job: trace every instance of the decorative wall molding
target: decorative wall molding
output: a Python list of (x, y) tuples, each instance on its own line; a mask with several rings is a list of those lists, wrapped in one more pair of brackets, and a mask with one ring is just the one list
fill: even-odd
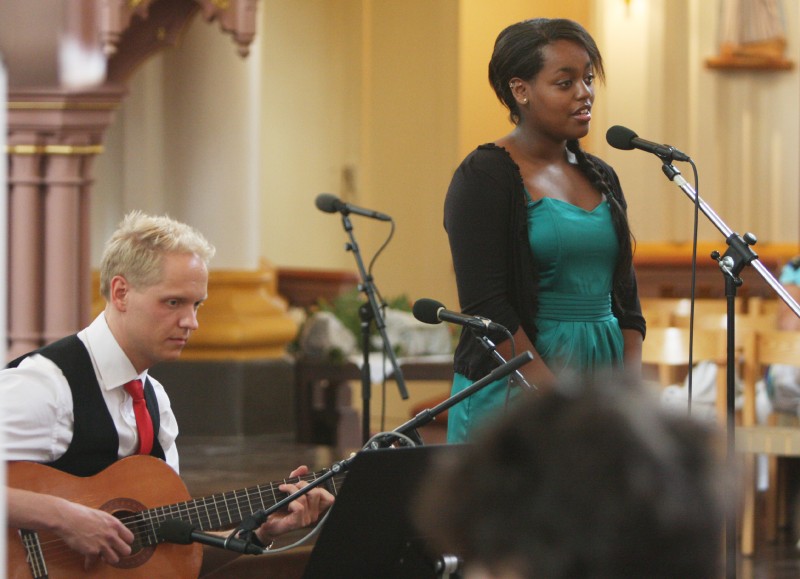
[[(108, 56), (115, 54), (126, 30), (130, 27), (135, 18), (144, 21), (150, 19), (150, 7), (156, 4), (160, 14), (163, 8), (173, 9), (180, 4), (197, 3), (206, 21), (217, 20), (223, 32), (230, 34), (237, 46), (239, 54), (244, 57), (249, 53), (249, 45), (255, 37), (255, 26), (258, 0), (97, 0), (96, 8), (97, 12), (96, 22), (98, 27), (97, 34), (101, 42), (104, 53)], [(186, 11), (180, 8), (172, 13), (179, 14)], [(165, 35), (166, 29), (161, 32), (157, 32), (156, 36)]]
[(209, 22), (217, 20), (222, 30), (231, 35), (238, 48), (239, 56), (246, 57), (249, 53), (249, 47), (255, 36), (256, 29), (255, 25), (256, 21), (258, 0), (195, 0), (201, 5), (203, 18)]
[(249, 47), (255, 36), (258, 0), (99, 0), (103, 7), (103, 16), (100, 20), (101, 29), (99, 33), (103, 40), (105, 52), (109, 55), (107, 82), (124, 82), (141, 63), (164, 48), (177, 45), (183, 32), (198, 11), (207, 22), (217, 21), (222, 31), (232, 36), (239, 55), (245, 58), (249, 53)]

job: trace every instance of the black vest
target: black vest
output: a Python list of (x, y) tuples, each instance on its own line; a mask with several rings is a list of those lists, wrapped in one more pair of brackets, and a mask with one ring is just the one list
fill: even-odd
[[(89, 353), (77, 335), (72, 335), (17, 358), (9, 363), (7, 367), (17, 367), (23, 359), (33, 354), (43, 355), (55, 363), (62, 371), (70, 386), (73, 403), (73, 437), (64, 455), (47, 465), (76, 476), (90, 476), (98, 473), (118, 460), (119, 436), (96, 377)], [(166, 456), (157, 439), (160, 425), (159, 408), (153, 387), (148, 378), (144, 386), (145, 399), (153, 423), (154, 441), (151, 455), (163, 460)]]

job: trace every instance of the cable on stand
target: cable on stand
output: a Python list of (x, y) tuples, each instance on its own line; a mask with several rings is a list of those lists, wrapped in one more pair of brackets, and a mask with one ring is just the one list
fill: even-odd
[[(378, 302), (378, 293), (371, 274), (371, 270), (376, 258), (387, 245), (393, 234), (395, 226), (394, 221), (389, 215), (344, 202), (332, 194), (322, 193), (317, 196), (315, 204), (318, 209), (326, 213), (340, 213), (343, 226), (350, 239), (345, 248), (353, 253), (358, 268), (361, 282), (357, 288), (366, 295), (367, 302), (359, 308), (359, 312), (362, 342), (363, 361), (361, 371), (362, 393), (362, 416), (363, 442), (370, 439), (370, 418), (371, 376), (369, 360), (370, 342), (370, 329), (373, 322), (381, 337), (384, 354), (390, 361), (402, 400), (409, 398), (402, 373), (387, 334), (381, 308)], [(391, 230), (387, 239), (378, 250), (373, 258), (368, 272), (364, 265), (349, 216), (351, 213), (377, 220), (391, 223)]]

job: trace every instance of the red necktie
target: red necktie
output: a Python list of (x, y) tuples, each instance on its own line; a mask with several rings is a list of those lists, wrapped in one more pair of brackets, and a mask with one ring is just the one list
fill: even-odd
[(144, 396), (142, 381), (137, 379), (131, 381), (124, 385), (125, 390), (130, 394), (133, 399), (133, 408), (136, 420), (139, 437), (139, 454), (150, 454), (153, 444), (153, 427), (151, 418), (147, 408)]

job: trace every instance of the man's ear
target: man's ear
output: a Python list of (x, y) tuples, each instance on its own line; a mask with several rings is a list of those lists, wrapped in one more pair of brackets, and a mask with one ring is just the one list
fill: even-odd
[(125, 278), (121, 274), (113, 277), (110, 283), (110, 301), (112, 306), (119, 311), (126, 311), (128, 303), (128, 299), (131, 287)]

